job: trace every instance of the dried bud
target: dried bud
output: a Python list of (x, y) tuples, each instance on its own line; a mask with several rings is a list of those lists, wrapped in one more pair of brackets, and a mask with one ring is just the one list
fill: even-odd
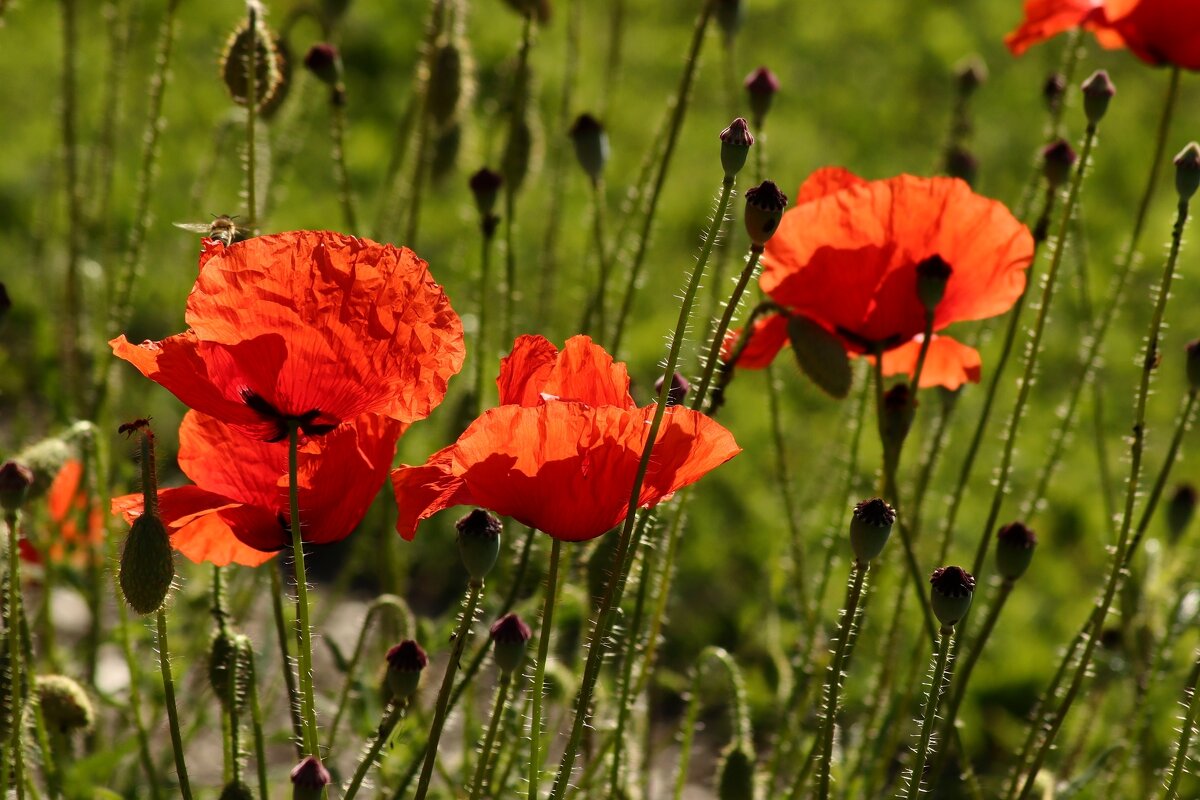
[(1066, 183), (1069, 178), (1077, 157), (1075, 152), (1068, 142), (1061, 138), (1042, 149), (1043, 173), (1047, 181), (1052, 188), (1056, 188)]
[(750, 148), (754, 143), (754, 139), (744, 118), (738, 117), (720, 134), (721, 146), (721, 162), (727, 179), (732, 179), (744, 166)]
[(958, 64), (955, 70), (955, 75), (959, 93), (964, 96), (968, 96), (985, 83), (988, 76), (987, 66), (979, 56), (970, 56)]
[(1049, 111), (1054, 111), (1059, 107), (1066, 92), (1066, 78), (1060, 73), (1054, 72), (1047, 76), (1042, 88), (1042, 95), (1047, 107)]
[(854, 508), (849, 530), (851, 545), (858, 563), (867, 564), (879, 555), (886, 543), (896, 520), (896, 514), (893, 508), (880, 498), (873, 498), (859, 502)]
[(334, 45), (326, 43), (313, 44), (304, 58), (304, 65), (312, 74), (324, 83), (331, 86), (335, 85), (340, 77), (340, 54)]
[(484, 219), (492, 217), (500, 189), (503, 184), (503, 176), (499, 173), (485, 167), (472, 174), (469, 180), (469, 187), (474, 197), (475, 203), (480, 215)]
[(718, 800), (746, 800), (757, 796), (754, 758), (742, 745), (736, 745), (724, 755), (718, 770), (718, 781), (717, 796)]
[(1097, 70), (1082, 85), (1082, 90), (1084, 97), (1084, 107), (1086, 118), (1090, 124), (1095, 125), (1099, 123), (1105, 115), (1110, 101), (1117, 91), (1105, 70)]
[(451, 41), (437, 46), (434, 52), (428, 87), (428, 110), (431, 117), (438, 125), (444, 125), (455, 115), (463, 92), (463, 59), (461, 51), (455, 42)]
[(227, 783), (222, 790), (218, 800), (254, 800), (254, 793), (247, 784), (242, 781), (238, 780)]
[(609, 155), (609, 141), (603, 126), (594, 116), (585, 113), (577, 117), (569, 132), (579, 164), (592, 181), (596, 182), (602, 177)]
[(11, 513), (20, 508), (34, 482), (34, 474), (29, 468), (15, 461), (9, 460), (0, 466), (0, 508)]
[(959, 178), (971, 186), (975, 184), (978, 172), (978, 160), (970, 151), (960, 144), (954, 144), (945, 153), (945, 171), (950, 177)]
[(780, 84), (774, 73), (764, 66), (761, 66), (748, 75), (744, 82), (744, 87), (748, 93), (750, 107), (756, 124), (760, 125), (770, 109), (775, 95), (779, 90)]
[(332, 781), (332, 777), (318, 757), (311, 755), (305, 758), (293, 768), (290, 775), (293, 786), (293, 800), (321, 800), (327, 787)]
[(1176, 168), (1176, 189), (1182, 202), (1187, 202), (1200, 186), (1200, 146), (1195, 142), (1191, 142), (1181, 151), (1174, 161)]
[(404, 640), (390, 649), (386, 656), (387, 666), (387, 683), (395, 702), (404, 702), (416, 692), (421, 673), (427, 665), (428, 661), (426, 654), (419, 644), (412, 640)]
[[(222, 78), (232, 100), (240, 106), (248, 106), (251, 88), (247, 70), (250, 61), (252, 34), (249, 20), (242, 20), (231, 36), (220, 60)], [(254, 92), (256, 109), (260, 109), (271, 101), (282, 80), (278, 56), (273, 39), (261, 18), (254, 27), (256, 44), (254, 48)]]
[[(667, 406), (682, 406), (685, 399), (690, 390), (690, 382), (681, 374), (675, 371), (672, 375), (671, 385), (667, 392), (666, 402)], [(654, 384), (655, 396), (660, 396), (664, 379), (661, 375)]]
[(1185, 348), (1186, 356), (1186, 366), (1187, 376), (1192, 391), (1200, 391), (1200, 338), (1187, 344)]
[(1021, 577), (1029, 567), (1037, 541), (1035, 533), (1021, 522), (1017, 521), (1000, 528), (996, 536), (996, 558), (997, 570), (1004, 579), (1012, 581)]
[(1190, 484), (1180, 484), (1166, 505), (1166, 515), (1168, 534), (1172, 543), (1177, 542), (1186, 531), (1195, 515), (1198, 501), (1198, 493), (1196, 487)]
[(715, 9), (716, 20), (728, 42), (734, 38), (742, 25), (744, 14), (743, 4), (742, 0), (716, 0)]
[(490, 633), (494, 646), (494, 654), (496, 662), (503, 674), (510, 675), (520, 668), (524, 660), (527, 643), (532, 635), (531, 629), (516, 613), (510, 613), (496, 621), (490, 628)]
[(768, 180), (745, 192), (746, 203), (744, 219), (745, 226), (753, 247), (761, 249), (771, 237), (777, 228), (787, 204), (787, 197), (774, 182)]
[(496, 516), (482, 509), (476, 509), (456, 522), (458, 548), (463, 562), (473, 581), (483, 581), (494, 566), (499, 554), (502, 524)]
[(918, 296), (925, 310), (932, 315), (944, 296), (946, 286), (953, 273), (952, 267), (939, 255), (935, 254), (919, 263), (916, 268), (916, 288)]
[(953, 626), (964, 617), (970, 607), (976, 580), (967, 572), (958, 566), (948, 566), (935, 569), (930, 578), (932, 607), (935, 615), (944, 627)]
[(64, 735), (79, 732), (85, 732), (91, 729), (95, 718), (95, 713), (93, 705), (85, 690), (74, 679), (61, 675), (36, 676), (36, 689), (42, 714), (48, 727), (53, 731)]

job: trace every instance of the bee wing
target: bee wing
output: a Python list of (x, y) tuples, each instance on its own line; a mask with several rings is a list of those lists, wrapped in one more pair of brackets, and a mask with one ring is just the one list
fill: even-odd
[(211, 228), (211, 224), (205, 223), (188, 223), (174, 222), (173, 225), (178, 228), (192, 232), (207, 234)]

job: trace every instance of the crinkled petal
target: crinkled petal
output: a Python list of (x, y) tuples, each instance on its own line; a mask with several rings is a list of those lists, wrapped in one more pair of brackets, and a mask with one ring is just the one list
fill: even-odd
[(625, 365), (615, 361), (604, 349), (583, 335), (573, 337), (566, 342), (561, 352), (541, 336), (523, 335), (516, 340), (511, 354), (503, 359), (498, 383), (501, 404), (538, 405), (549, 399), (577, 401), (596, 406), (611, 405), (633, 408), (636, 404), (629, 393), (629, 377)]
[(403, 538), (410, 540), (414, 538), (419, 522), (446, 508), (462, 505), (477, 505), (463, 478), (465, 467), (456, 461), (457, 445), (451, 445), (435, 454), (422, 466), (403, 465), (392, 472), (391, 478), (398, 509), (396, 528)]
[(838, 191), (867, 183), (868, 182), (842, 167), (822, 167), (813, 172), (797, 190), (796, 206), (816, 200)]

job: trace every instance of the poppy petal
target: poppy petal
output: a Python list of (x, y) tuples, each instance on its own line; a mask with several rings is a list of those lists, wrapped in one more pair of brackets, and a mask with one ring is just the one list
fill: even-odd
[[(919, 388), (941, 387), (953, 391), (968, 383), (980, 383), (982, 358), (977, 350), (961, 343), (951, 337), (935, 335), (931, 340), (921, 375)], [(888, 376), (904, 374), (911, 378), (915, 371), (922, 343), (918, 337), (899, 347), (885, 352), (883, 356), (883, 373)]]
[(1097, 26), (1097, 38), (1107, 47), (1127, 46), (1139, 59), (1153, 65), (1170, 64), (1191, 70), (1200, 70), (1200, 4), (1187, 0), (1108, 0), (1104, 3), (1103, 20), (1110, 27)]
[(1104, 5), (1104, 0), (1026, 0), (1024, 7), (1024, 19), (1021, 25), (1005, 37), (1004, 42), (1014, 55), (1020, 55), (1031, 46), (1042, 42), (1054, 36), (1084, 24), (1089, 18)]
[[(780, 314), (771, 314), (756, 320), (750, 340), (743, 349), (736, 364), (736, 369), (763, 369), (770, 365), (778, 353), (788, 342), (787, 318)], [(741, 328), (727, 334), (722, 351), (722, 360), (727, 363), (732, 358), (742, 333)]]
[(795, 205), (799, 205), (810, 202), (843, 189), (867, 183), (868, 182), (842, 167), (822, 167), (813, 172), (797, 190), (797, 197)]
[(510, 355), (502, 359), (501, 372), (497, 382), (500, 390), (500, 404), (538, 405), (549, 399), (576, 401), (596, 406), (613, 405), (634, 408), (636, 404), (629, 393), (629, 377), (625, 365), (617, 362), (588, 336), (580, 335), (567, 340), (561, 352), (543, 337), (526, 335), (518, 338)]
[(419, 522), (444, 509), (460, 505), (478, 505), (462, 477), (464, 469), (455, 461), (456, 445), (452, 445), (434, 454), (423, 466), (402, 466), (392, 472), (392, 484), (398, 507), (396, 530), (403, 538), (410, 540), (414, 539)]
[(83, 471), (83, 463), (78, 459), (67, 459), (52, 480), (47, 496), (48, 515), (53, 522), (60, 523), (64, 522), (71, 511), (76, 500)]

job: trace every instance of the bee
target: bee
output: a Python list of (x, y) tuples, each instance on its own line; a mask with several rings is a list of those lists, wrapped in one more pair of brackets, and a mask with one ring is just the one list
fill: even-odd
[(125, 434), (127, 438), (131, 436), (137, 431), (143, 428), (148, 428), (150, 422), (152, 418), (149, 417), (145, 418), (139, 418), (127, 423), (122, 423), (118, 428), (118, 434)]
[(248, 239), (253, 235), (249, 229), (237, 225), (236, 217), (227, 215), (216, 215), (211, 223), (174, 223), (175, 227), (198, 233), (203, 233), (209, 238), (222, 243), (225, 246)]

